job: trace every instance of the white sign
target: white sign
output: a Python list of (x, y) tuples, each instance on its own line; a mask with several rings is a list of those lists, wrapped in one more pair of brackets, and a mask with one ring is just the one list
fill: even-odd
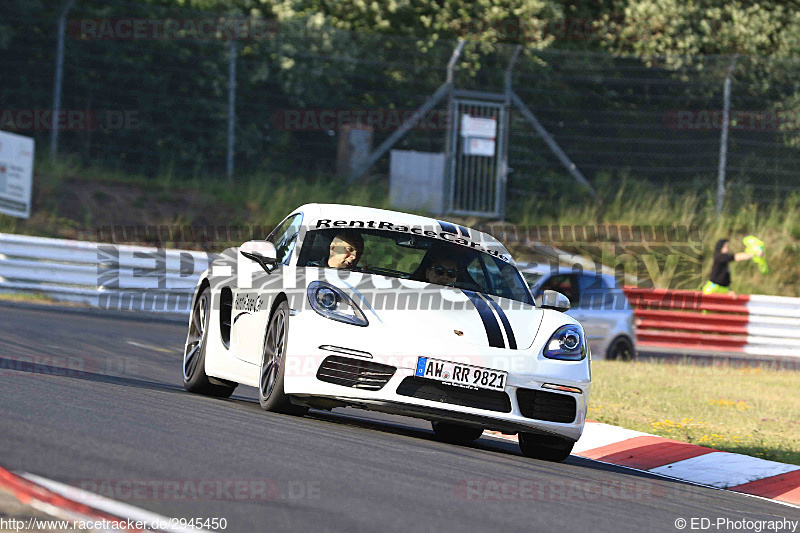
[(462, 137), (478, 137), (488, 139), (495, 139), (497, 130), (497, 122), (496, 118), (485, 118), (473, 117), (468, 114), (462, 114), (460, 133)]
[(20, 218), (29, 218), (30, 214), (33, 170), (34, 144), (33, 139), (0, 130), (0, 212)]
[(494, 139), (490, 139), (474, 137), (472, 138), (464, 138), (464, 155), (472, 155), (493, 157), (495, 154), (495, 143)]

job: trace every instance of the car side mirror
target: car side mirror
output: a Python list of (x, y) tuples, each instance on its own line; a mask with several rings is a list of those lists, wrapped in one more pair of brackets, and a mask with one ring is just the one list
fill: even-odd
[(270, 273), (277, 268), (277, 252), (273, 243), (268, 241), (260, 241), (256, 240), (246, 242), (239, 247), (239, 252), (245, 257), (257, 263), (268, 273)]
[(566, 296), (559, 292), (551, 290), (545, 290), (542, 294), (542, 298), (540, 307), (544, 309), (553, 309), (562, 312), (569, 310), (571, 306), (569, 299)]

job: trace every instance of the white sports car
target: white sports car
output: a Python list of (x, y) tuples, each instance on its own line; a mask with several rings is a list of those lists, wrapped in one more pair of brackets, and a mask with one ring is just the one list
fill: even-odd
[(345, 205), (307, 204), (291, 212), (264, 241), (250, 241), (222, 253), (201, 277), (194, 296), (183, 362), (184, 385), (188, 391), (228, 398), (238, 384), (257, 387), (263, 409), (302, 415), (311, 407), (325, 409), (348, 406), (429, 419), (438, 438), (463, 444), (479, 438), (485, 428), (519, 435), (520, 450), (527, 456), (558, 461), (568, 457), (584, 426), (591, 380), (589, 347), (580, 323), (564, 313), (570, 302), (558, 292), (546, 291), (539, 309), (508, 251), (491, 236), (466, 227), (416, 215)]

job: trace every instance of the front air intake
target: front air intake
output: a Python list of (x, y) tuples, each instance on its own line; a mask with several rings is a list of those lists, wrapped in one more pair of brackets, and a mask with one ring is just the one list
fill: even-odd
[(532, 389), (519, 388), (517, 391), (517, 398), (521, 414), (525, 417), (545, 421), (564, 423), (572, 423), (576, 417), (576, 402), (575, 397), (566, 394), (562, 394)]
[(363, 360), (338, 356), (329, 356), (323, 361), (318, 370), (316, 377), (321, 381), (354, 388), (369, 390), (379, 390), (389, 381), (396, 371), (396, 367)]

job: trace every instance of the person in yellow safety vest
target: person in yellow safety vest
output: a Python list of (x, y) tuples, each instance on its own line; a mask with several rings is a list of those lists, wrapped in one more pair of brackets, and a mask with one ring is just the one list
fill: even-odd
[(730, 288), (731, 279), (730, 275), (729, 264), (732, 261), (744, 261), (752, 259), (755, 256), (761, 256), (763, 251), (759, 250), (756, 254), (752, 254), (744, 252), (733, 254), (729, 253), (729, 248), (728, 239), (720, 239), (715, 246), (715, 252), (709, 280), (702, 288), (703, 293), (708, 294), (729, 294), (735, 297), (737, 295)]

